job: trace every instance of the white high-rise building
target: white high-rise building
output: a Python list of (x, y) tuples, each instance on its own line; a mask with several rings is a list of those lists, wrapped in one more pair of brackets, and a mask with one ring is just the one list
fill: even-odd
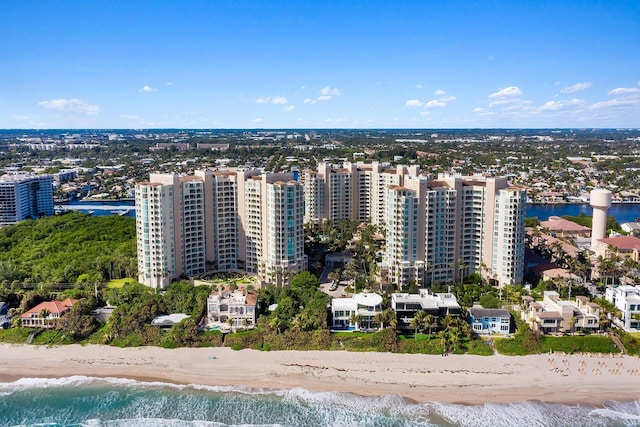
[(44, 216), (54, 215), (53, 187), (53, 179), (51, 175), (4, 175), (0, 177), (0, 226), (14, 224), (21, 220), (30, 218), (35, 219)]
[(303, 248), (303, 190), (301, 184), (292, 180), (291, 174), (263, 174), (259, 171), (226, 171), (220, 172), (198, 171), (193, 175), (151, 174), (149, 182), (139, 183), (136, 187), (136, 211), (139, 275), (140, 282), (152, 287), (165, 288), (174, 280), (182, 276), (192, 276), (211, 270), (243, 270), (256, 274), (265, 282), (283, 284), (295, 273), (307, 269)]

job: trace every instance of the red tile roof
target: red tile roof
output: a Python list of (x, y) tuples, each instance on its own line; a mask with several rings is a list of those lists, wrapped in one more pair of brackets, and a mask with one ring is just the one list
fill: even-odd
[(632, 236), (620, 236), (622, 237), (604, 238), (599, 241), (607, 245), (611, 245), (615, 247), (620, 250), (627, 250), (634, 249), (640, 251), (640, 238)]
[(47, 309), (51, 314), (57, 314), (59, 315), (69, 310), (78, 300), (72, 299), (65, 299), (64, 301), (60, 301), (56, 300), (53, 301), (43, 302), (37, 305), (31, 309), (27, 311), (20, 316), (22, 318), (31, 318), (33, 314), (39, 314), (43, 309)]

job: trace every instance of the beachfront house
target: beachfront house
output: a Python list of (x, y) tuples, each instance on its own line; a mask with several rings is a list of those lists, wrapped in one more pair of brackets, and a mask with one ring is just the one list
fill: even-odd
[(377, 325), (375, 321), (375, 316), (382, 312), (382, 297), (374, 293), (360, 293), (348, 298), (334, 298), (331, 302), (332, 325), (331, 330), (367, 330), (376, 329), (381, 325)]
[(609, 302), (613, 303), (620, 313), (620, 317), (616, 317), (612, 320), (617, 326), (628, 332), (633, 332), (640, 331), (640, 286), (621, 285), (619, 286), (610, 286), (606, 288), (605, 297)]
[(484, 334), (488, 335), (495, 334), (509, 334), (511, 327), (511, 315), (509, 311), (505, 309), (489, 308), (485, 308), (477, 304), (467, 310), (467, 318), (475, 334)]
[(450, 293), (441, 293), (431, 294), (428, 289), (420, 289), (418, 294), (398, 293), (391, 294), (391, 308), (396, 313), (398, 329), (403, 329), (407, 330), (412, 329), (410, 323), (419, 311), (424, 311), (435, 318), (441, 318), (447, 315), (460, 315), (461, 308), (457, 301), (456, 297)]
[(0, 328), (5, 329), (9, 327), (10, 326), (10, 322), (9, 309), (8, 303), (4, 302), (0, 302)]
[(581, 296), (577, 297), (575, 301), (561, 300), (559, 294), (554, 291), (545, 291), (541, 301), (534, 301), (533, 298), (527, 296), (523, 297), (523, 309), (521, 312), (521, 318), (528, 323), (532, 330), (546, 334), (564, 332), (573, 332), (577, 330), (584, 330), (595, 331), (599, 329), (600, 308), (597, 304), (589, 302), (588, 298)]
[(66, 299), (62, 301), (55, 300), (41, 303), (32, 308), (21, 315), (20, 319), (22, 327), (41, 328), (53, 328), (57, 320), (63, 315), (70, 310), (73, 305), (78, 301), (74, 299)]
[(229, 332), (241, 329), (254, 329), (257, 319), (258, 292), (244, 288), (226, 288), (219, 291), (215, 291), (210, 294), (207, 300), (207, 329), (216, 329)]
[(152, 320), (151, 325), (159, 328), (163, 331), (167, 331), (175, 325), (179, 323), (183, 320), (190, 317), (189, 315), (182, 313), (173, 313), (175, 314), (163, 315), (158, 316)]

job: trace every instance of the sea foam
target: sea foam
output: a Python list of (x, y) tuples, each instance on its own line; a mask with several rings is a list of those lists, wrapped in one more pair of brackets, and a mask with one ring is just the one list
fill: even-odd
[[(339, 392), (314, 392), (300, 388), (276, 390), (226, 386), (184, 385), (161, 382), (147, 382), (130, 379), (73, 376), (61, 378), (23, 378), (12, 382), (0, 383), (0, 425), (80, 425), (89, 427), (185, 426), (194, 427), (323, 425), (338, 426), (488, 426), (627, 426), (640, 425), (640, 400), (628, 403), (609, 401), (601, 408), (585, 405), (550, 404), (537, 401), (498, 404), (464, 405), (429, 402), (423, 404), (411, 403), (396, 395), (369, 397)], [(10, 411), (22, 413), (12, 418)], [(55, 394), (46, 389), (60, 388)], [(38, 407), (24, 407), (30, 405), (36, 401)]]

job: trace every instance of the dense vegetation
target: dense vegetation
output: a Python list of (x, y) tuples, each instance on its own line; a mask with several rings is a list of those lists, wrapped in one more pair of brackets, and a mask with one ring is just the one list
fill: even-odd
[(127, 217), (113, 216), (92, 217), (81, 213), (67, 213), (46, 218), (22, 221), (13, 226), (0, 228), (0, 283), (6, 286), (33, 288), (41, 286), (61, 284), (68, 286), (84, 282), (93, 283), (124, 277), (135, 277), (137, 269), (136, 254), (135, 220)]

